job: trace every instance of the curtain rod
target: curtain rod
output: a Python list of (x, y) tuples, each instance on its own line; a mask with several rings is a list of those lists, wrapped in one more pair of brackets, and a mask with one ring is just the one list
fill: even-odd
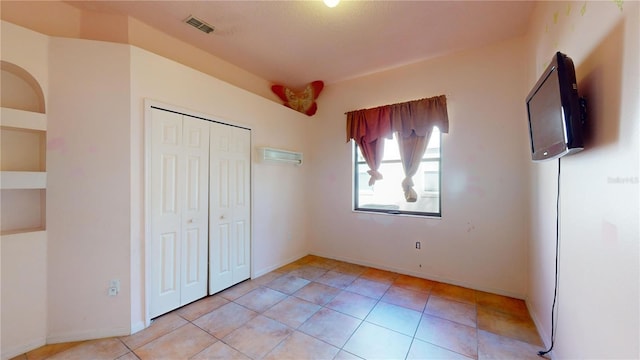
[(370, 108), (369, 108), (354, 110), (345, 112), (344, 115), (351, 113), (360, 111), (371, 110), (385, 107), (399, 105), (408, 103), (412, 102), (425, 100), (437, 98), (443, 96), (447, 96), (443, 94), (435, 96), (422, 98), (421, 99), (411, 100), (403, 102), (393, 103), (395, 104), (383, 105)]

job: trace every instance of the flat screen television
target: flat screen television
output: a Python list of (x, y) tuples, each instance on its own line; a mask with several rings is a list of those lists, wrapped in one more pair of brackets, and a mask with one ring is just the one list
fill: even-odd
[(557, 158), (583, 150), (583, 140), (582, 131), (585, 115), (585, 101), (579, 97), (573, 61), (563, 53), (557, 52), (553, 57), (550, 63), (526, 98), (532, 159), (534, 161), (543, 161)]

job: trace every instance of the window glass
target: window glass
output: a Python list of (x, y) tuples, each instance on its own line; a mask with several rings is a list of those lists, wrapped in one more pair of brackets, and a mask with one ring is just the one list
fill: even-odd
[(361, 211), (372, 211), (399, 214), (407, 214), (433, 216), (440, 216), (441, 163), (440, 152), (440, 142), (441, 134), (435, 127), (419, 168), (416, 174), (413, 178), (414, 188), (418, 195), (417, 202), (406, 202), (401, 184), (405, 177), (400, 157), (399, 149), (395, 133), (393, 139), (385, 139), (385, 148), (379, 172), (383, 175), (383, 179), (376, 181), (372, 187), (368, 184), (370, 176), (367, 172), (369, 168), (361, 154), (358, 147), (354, 146), (356, 152), (354, 178), (355, 185), (354, 204), (354, 209)]

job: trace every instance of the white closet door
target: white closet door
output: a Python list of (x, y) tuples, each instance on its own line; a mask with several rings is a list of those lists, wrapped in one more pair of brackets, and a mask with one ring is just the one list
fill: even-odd
[(207, 206), (208, 190), (208, 123), (167, 111), (152, 109), (151, 140), (150, 197), (151, 209), (150, 270), (150, 318), (155, 317), (206, 295), (207, 277), (207, 238), (208, 226), (207, 222), (208, 210)]
[(210, 180), (210, 227), (209, 248), (210, 254), (209, 293), (213, 294), (249, 278), (250, 274), (250, 158), (250, 131), (245, 129), (213, 123), (211, 127)]
[(181, 298), (180, 305), (184, 305), (207, 295), (208, 255), (208, 204), (209, 174), (209, 122), (185, 116), (183, 116), (183, 129), (185, 164), (184, 198), (182, 215)]

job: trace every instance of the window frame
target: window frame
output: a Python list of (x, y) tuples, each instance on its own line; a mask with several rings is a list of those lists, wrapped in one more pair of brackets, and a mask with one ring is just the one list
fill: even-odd
[[(358, 146), (356, 142), (352, 140), (352, 150), (353, 168), (352, 172), (353, 184), (353, 191), (352, 208), (354, 212), (380, 213), (381, 214), (407, 216), (416, 216), (426, 218), (442, 218), (442, 133), (438, 132), (440, 146), (438, 157), (424, 158), (420, 162), (438, 162), (438, 212), (411, 211), (403, 210), (389, 210), (363, 207), (359, 207), (359, 195), (360, 191), (359, 184), (359, 166), (362, 165), (368, 170), (369, 169), (366, 161), (358, 161)], [(402, 164), (400, 159), (382, 160), (380, 164)]]

